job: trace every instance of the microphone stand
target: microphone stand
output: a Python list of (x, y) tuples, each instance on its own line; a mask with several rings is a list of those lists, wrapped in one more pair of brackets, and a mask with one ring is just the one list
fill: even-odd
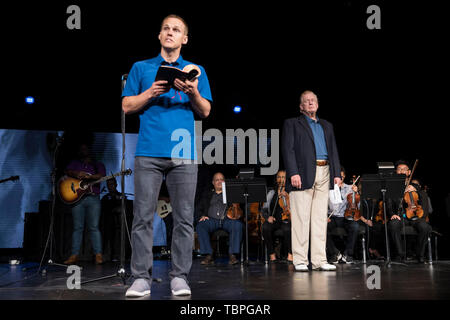
[[(122, 145), (121, 174), (121, 227), (121, 234), (120, 257), (120, 262), (118, 270), (115, 274), (110, 275), (82, 282), (80, 283), (83, 284), (103, 280), (116, 277), (116, 276), (120, 277), (124, 285), (126, 285), (126, 281), (130, 276), (125, 269), (125, 229), (126, 221), (125, 198), (125, 177), (123, 173), (125, 170), (125, 145), (126, 147), (125, 138), (125, 114), (123, 110), (121, 110), (121, 123)], [(125, 86), (128, 74), (124, 74), (122, 77), (122, 92)], [(162, 279), (158, 278), (153, 278), (157, 283), (162, 282)]]
[(244, 191), (245, 207), (245, 219), (246, 237), (245, 241), (246, 243), (246, 257), (244, 263), (246, 265), (254, 264), (249, 261), (248, 250), (248, 196), (249, 196), (247, 188), (249, 186), (245, 185), (244, 186)]
[(64, 264), (59, 264), (54, 262), (52, 256), (53, 258), (53, 248), (54, 226), (54, 215), (56, 200), (56, 170), (57, 172), (56, 164), (56, 160), (60, 145), (62, 144), (63, 138), (58, 136), (56, 138), (56, 144), (55, 149), (53, 155), (53, 167), (51, 175), (52, 179), (52, 202), (50, 210), (50, 222), (48, 235), (38, 270), (38, 274), (41, 271), (42, 263), (45, 257), (45, 254), (48, 246), (50, 243), (49, 252), (49, 258), (47, 262), (47, 266), (43, 268), (41, 273), (44, 277), (46, 275), (48, 266), (57, 266), (67, 268), (68, 266)]
[[(125, 175), (122, 173), (125, 172), (125, 113), (121, 108), (121, 123), (122, 145), (121, 173), (121, 219), (120, 252), (120, 262), (119, 267), (116, 273), (114, 274), (82, 282), (80, 283), (83, 284), (102, 280), (116, 277), (116, 276), (120, 277), (124, 285), (126, 285), (126, 281), (129, 276), (125, 270), (125, 229), (126, 221), (125, 198)], [(125, 86), (128, 74), (124, 74), (122, 77), (122, 82), (121, 93)]]

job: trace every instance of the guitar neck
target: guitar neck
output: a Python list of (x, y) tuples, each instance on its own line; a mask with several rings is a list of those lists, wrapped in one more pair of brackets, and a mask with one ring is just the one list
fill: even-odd
[(13, 176), (11, 177), (10, 177), (6, 179), (0, 180), (0, 183), (5, 183), (3, 182), (18, 180), (18, 176)]
[(110, 179), (122, 174), (122, 172), (120, 172), (107, 176), (101, 178), (92, 182), (90, 182), (86, 185), (91, 186), (93, 186), (91, 185), (97, 184)]

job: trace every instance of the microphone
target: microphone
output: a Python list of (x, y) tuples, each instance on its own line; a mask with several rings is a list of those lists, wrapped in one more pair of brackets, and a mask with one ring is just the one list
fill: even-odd
[(63, 134), (59, 135), (59, 133), (57, 133), (56, 138), (56, 142), (57, 144), (61, 144), (64, 140), (64, 138)]
[(124, 90), (128, 75), (129, 74), (123, 74), (121, 77), (122, 87), (122, 91)]

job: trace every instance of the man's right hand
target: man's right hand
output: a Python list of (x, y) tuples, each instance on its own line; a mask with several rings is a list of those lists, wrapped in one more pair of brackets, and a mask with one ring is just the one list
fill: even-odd
[(168, 86), (168, 82), (165, 80), (161, 80), (153, 82), (152, 86), (148, 89), (149, 91), (150, 98), (155, 98), (162, 94), (163, 94), (169, 91), (170, 90), (170, 86)]
[(276, 219), (272, 216), (269, 216), (267, 220), (269, 224), (270, 222), (272, 224), (275, 220)]
[(298, 175), (293, 175), (291, 178), (291, 185), (296, 188), (300, 189), (301, 187), (301, 179), (300, 175), (296, 174)]
[(209, 217), (205, 216), (202, 216), (199, 220), (199, 222), (206, 221), (204, 220), (209, 220)]
[(401, 220), (400, 216), (396, 215), (392, 215), (391, 220), (392, 220), (396, 219)]

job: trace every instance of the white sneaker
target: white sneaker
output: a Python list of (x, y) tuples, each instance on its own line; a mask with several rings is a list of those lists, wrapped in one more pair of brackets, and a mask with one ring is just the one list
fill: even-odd
[(318, 268), (314, 268), (313, 270), (322, 271), (334, 271), (336, 270), (336, 266), (332, 264), (326, 263), (324, 264)]
[(307, 265), (303, 264), (298, 264), (300, 265), (295, 265), (295, 270), (297, 271), (304, 272), (308, 272), (309, 270)]
[(126, 291), (126, 297), (142, 297), (150, 294), (151, 292), (150, 287), (146, 279), (136, 279), (133, 283), (131, 287)]
[(174, 296), (178, 296), (191, 295), (191, 290), (186, 281), (182, 278), (181, 278), (176, 277), (172, 279), (170, 284), (172, 292), (172, 293)]

